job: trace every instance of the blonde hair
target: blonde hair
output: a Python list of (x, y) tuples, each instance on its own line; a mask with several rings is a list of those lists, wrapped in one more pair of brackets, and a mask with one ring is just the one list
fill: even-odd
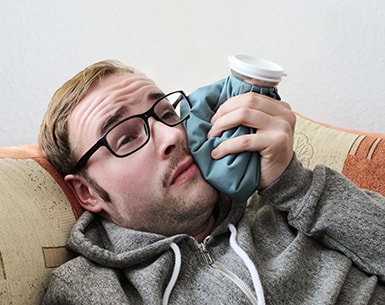
[(41, 125), (38, 141), (40, 146), (48, 160), (64, 175), (69, 174), (76, 163), (78, 157), (71, 148), (68, 131), (68, 119), (74, 109), (96, 83), (111, 75), (124, 73), (141, 74), (133, 68), (123, 65), (120, 61), (107, 60), (98, 62), (89, 66), (62, 85), (54, 94), (49, 104)]

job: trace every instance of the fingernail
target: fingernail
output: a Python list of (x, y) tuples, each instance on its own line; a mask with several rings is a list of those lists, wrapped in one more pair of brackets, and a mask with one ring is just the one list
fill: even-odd
[(213, 159), (217, 159), (216, 158), (218, 154), (218, 153), (217, 149), (213, 149), (211, 152), (211, 156)]

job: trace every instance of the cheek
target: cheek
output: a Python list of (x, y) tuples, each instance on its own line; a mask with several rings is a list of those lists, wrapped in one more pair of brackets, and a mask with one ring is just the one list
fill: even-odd
[(106, 162), (104, 164), (99, 170), (98, 177), (104, 177), (101, 183), (107, 192), (112, 196), (126, 196), (126, 194), (131, 194), (131, 195), (143, 193), (143, 191), (152, 185), (152, 183), (155, 179), (156, 167), (153, 161), (155, 158), (144, 158), (139, 154), (134, 158), (130, 158), (130, 156), (126, 158), (118, 158), (114, 157)]

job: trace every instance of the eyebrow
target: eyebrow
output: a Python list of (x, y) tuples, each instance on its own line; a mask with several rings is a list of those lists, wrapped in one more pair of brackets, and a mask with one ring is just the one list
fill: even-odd
[[(125, 117), (128, 111), (127, 107), (125, 106), (121, 106), (123, 107), (118, 108), (112, 115), (107, 118), (101, 126), (99, 130), (99, 135), (100, 137), (104, 135), (110, 128), (116, 124)], [(154, 102), (158, 100), (164, 96), (164, 92), (156, 92), (148, 94), (147, 99), (153, 102)]]
[(153, 92), (155, 93), (151, 93), (148, 95), (148, 99), (154, 102), (162, 98), (165, 94), (162, 92)]
[(127, 107), (123, 106), (117, 110), (110, 116), (104, 122), (101, 126), (99, 130), (99, 136), (101, 136), (105, 134), (109, 129), (123, 118), (127, 112)]

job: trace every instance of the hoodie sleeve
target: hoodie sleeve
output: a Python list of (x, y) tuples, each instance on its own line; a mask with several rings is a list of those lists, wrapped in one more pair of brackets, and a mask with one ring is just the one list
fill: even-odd
[(364, 271), (379, 276), (384, 283), (385, 279), (385, 198), (379, 194), (361, 189), (341, 174), (323, 165), (319, 165), (312, 171), (304, 167), (295, 157), (289, 167), (281, 177), (265, 190), (261, 191), (260, 195), (269, 201), (275, 208), (288, 212), (288, 223), (301, 232), (321, 242), (329, 248), (342, 252)]

